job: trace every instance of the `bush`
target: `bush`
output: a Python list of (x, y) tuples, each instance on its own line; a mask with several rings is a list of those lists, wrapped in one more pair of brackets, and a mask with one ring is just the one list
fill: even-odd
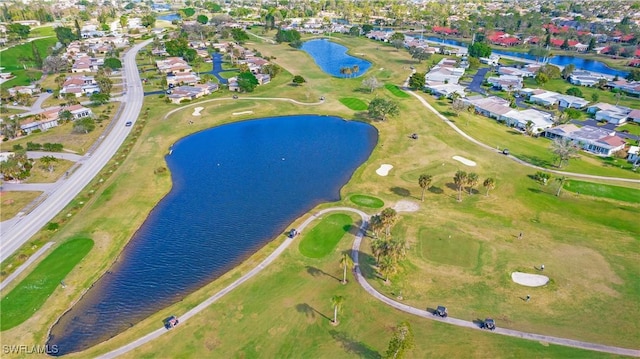
[(59, 152), (63, 150), (63, 145), (59, 143), (44, 143), (46, 144), (42, 145), (42, 150), (44, 151), (55, 152)]
[(566, 90), (566, 94), (571, 96), (582, 97), (583, 95), (580, 89), (576, 87), (572, 87)]
[(47, 230), (51, 231), (55, 231), (59, 229), (60, 225), (58, 223), (54, 222), (49, 222), (46, 227)]
[(42, 145), (38, 143), (29, 142), (28, 141), (26, 145), (27, 151), (38, 151), (42, 149)]
[(24, 147), (22, 145), (18, 144), (14, 144), (12, 148), (14, 152), (15, 151), (16, 152), (24, 150)]

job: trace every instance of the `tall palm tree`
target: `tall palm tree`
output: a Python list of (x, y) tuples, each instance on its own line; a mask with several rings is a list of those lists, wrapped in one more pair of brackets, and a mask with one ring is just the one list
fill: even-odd
[(432, 181), (432, 176), (427, 174), (421, 174), (419, 178), (419, 184), (422, 189), (421, 198), (422, 203), (424, 200), (424, 196), (425, 190), (429, 188)]
[(385, 255), (381, 260), (378, 265), (379, 271), (381, 275), (385, 278), (385, 282), (389, 283), (389, 276), (395, 273), (397, 269), (396, 263), (391, 256), (387, 255)]
[(369, 227), (372, 231), (375, 238), (378, 238), (379, 236), (380, 231), (384, 228), (384, 223), (383, 225), (382, 219), (380, 215), (374, 215), (370, 218), (369, 223)]
[(395, 262), (405, 257), (406, 240), (403, 238), (393, 238), (389, 243), (387, 247), (387, 255), (391, 257)]
[(492, 178), (490, 177), (484, 180), (483, 185), (486, 189), (486, 196), (489, 196), (489, 191), (495, 188), (495, 180)]
[(381, 217), (382, 223), (384, 224), (385, 228), (385, 237), (391, 236), (390, 235), (390, 231), (392, 226), (396, 223), (397, 219), (397, 213), (393, 208), (389, 207), (383, 210), (380, 215)]
[(455, 173), (454, 178), (454, 183), (456, 186), (458, 192), (458, 196), (457, 201), (460, 202), (462, 201), (461, 195), (463, 188), (467, 181), (467, 174), (465, 171), (459, 170)]
[(342, 269), (343, 267), (343, 277), (342, 284), (347, 284), (347, 271), (348, 267), (349, 269), (353, 268), (354, 264), (353, 260), (349, 254), (345, 252), (341, 258), (340, 261), (340, 265)]
[(468, 189), (470, 196), (472, 193), (473, 188), (477, 185), (479, 180), (479, 176), (475, 173), (472, 172), (467, 175), (467, 177), (466, 182), (468, 186)]
[(359, 65), (353, 65), (351, 69), (352, 69), (352, 72), (355, 77), (355, 74), (357, 74), (359, 70)]
[(386, 252), (388, 243), (385, 240), (381, 239), (375, 239), (371, 241), (371, 247), (373, 256), (374, 255), (376, 259), (376, 263), (379, 263), (381, 255)]
[(556, 196), (560, 196), (561, 190), (562, 190), (564, 185), (569, 181), (568, 177), (564, 176), (563, 176), (555, 178), (558, 183), (559, 181), (559, 186), (557, 191)]
[(344, 296), (334, 295), (331, 299), (331, 303), (334, 309), (334, 317), (333, 322), (336, 326), (339, 322), (338, 321), (337, 315), (341, 308), (344, 302)]

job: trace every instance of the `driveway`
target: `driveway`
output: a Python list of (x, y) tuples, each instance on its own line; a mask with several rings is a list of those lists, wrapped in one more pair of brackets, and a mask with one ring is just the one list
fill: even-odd
[(486, 95), (486, 91), (481, 87), (485, 79), (486, 74), (487, 74), (490, 69), (488, 68), (482, 68), (478, 70), (478, 71), (473, 77), (471, 82), (468, 86), (468, 89), (471, 91), (485, 95)]

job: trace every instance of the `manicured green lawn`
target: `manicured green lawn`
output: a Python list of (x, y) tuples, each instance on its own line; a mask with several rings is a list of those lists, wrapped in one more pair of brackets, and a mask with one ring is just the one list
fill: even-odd
[(356, 204), (357, 205), (364, 207), (373, 208), (382, 208), (384, 205), (384, 201), (376, 197), (365, 195), (359, 195), (358, 194), (350, 196), (350, 201)]
[[(617, 127), (617, 131), (619, 132), (628, 131), (628, 133), (640, 136), (640, 124), (635, 122), (633, 123), (628, 123), (621, 126)], [(637, 107), (640, 107), (640, 103), (639, 103)]]
[[(36, 80), (41, 77), (41, 71), (34, 69), (35, 64), (33, 61), (33, 53), (31, 43), (26, 43), (6, 50), (0, 53), (1, 62), (5, 72), (11, 72), (17, 77), (2, 84), (2, 88), (8, 88), (20, 85), (30, 85), (30, 76)], [(33, 42), (38, 50), (42, 58), (46, 58), (50, 51), (50, 48), (56, 44), (57, 40), (54, 36), (51, 38), (47, 38), (35, 40)]]
[(335, 213), (326, 217), (308, 232), (304, 234), (299, 246), (300, 252), (305, 256), (311, 258), (321, 258), (331, 253), (339, 241), (349, 230), (353, 221), (350, 216), (345, 214)]
[(399, 88), (397, 85), (391, 84), (385, 84), (384, 87), (397, 97), (402, 98), (407, 98), (411, 95), (409, 95), (400, 89)]
[(32, 272), (4, 297), (0, 301), (0, 319), (0, 330), (3, 331), (17, 326), (32, 316), (46, 301), (66, 276), (85, 256), (92, 249), (94, 242), (89, 238), (74, 238), (62, 244), (44, 259)]
[(223, 71), (225, 72), (220, 72), (219, 75), (223, 78), (228, 79), (232, 77), (238, 76), (239, 74), (239, 72), (235, 71)]
[(355, 98), (340, 98), (339, 101), (346, 106), (352, 110), (357, 111), (362, 111), (367, 110), (368, 106), (365, 102), (359, 99)]
[(565, 190), (583, 195), (606, 198), (632, 203), (640, 203), (640, 190), (630, 188), (596, 183), (571, 180), (564, 185)]
[(36, 28), (32, 28), (30, 32), (29, 37), (33, 38), (36, 37), (51, 36), (55, 36), (55, 32), (53, 27), (51, 26), (43, 26)]
[(430, 228), (424, 227), (419, 230), (419, 244), (420, 248), (419, 252), (424, 259), (441, 264), (455, 266), (463, 268), (472, 269), (477, 267), (481, 252), (481, 242), (471, 238), (454, 234), (450, 235), (456, 227), (454, 223), (450, 223), (447, 227)]

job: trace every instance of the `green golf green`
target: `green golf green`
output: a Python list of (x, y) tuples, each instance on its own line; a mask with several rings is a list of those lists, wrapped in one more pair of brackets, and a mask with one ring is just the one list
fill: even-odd
[(368, 106), (365, 102), (359, 99), (355, 98), (340, 98), (339, 101), (350, 109), (356, 111), (362, 111), (367, 110)]
[(43, 260), (32, 272), (4, 297), (0, 301), (0, 331), (10, 329), (22, 323), (31, 317), (44, 303), (67, 275), (93, 247), (94, 243), (90, 238), (74, 238), (62, 244)]
[(338, 213), (323, 218), (316, 226), (305, 234), (300, 242), (299, 247), (300, 252), (305, 256), (311, 258), (321, 258), (331, 253), (341, 239), (350, 229), (353, 221), (349, 215)]
[(568, 191), (580, 194), (597, 197), (607, 198), (632, 203), (640, 203), (640, 191), (632, 188), (616, 186), (590, 182), (586, 182), (574, 180), (571, 180), (564, 185), (564, 189)]
[(352, 195), (349, 200), (357, 205), (370, 208), (381, 208), (384, 206), (384, 202), (381, 199), (374, 197), (366, 195)]
[(385, 84), (384, 87), (397, 97), (402, 98), (409, 98), (410, 96), (399, 88), (397, 85), (391, 84)]

